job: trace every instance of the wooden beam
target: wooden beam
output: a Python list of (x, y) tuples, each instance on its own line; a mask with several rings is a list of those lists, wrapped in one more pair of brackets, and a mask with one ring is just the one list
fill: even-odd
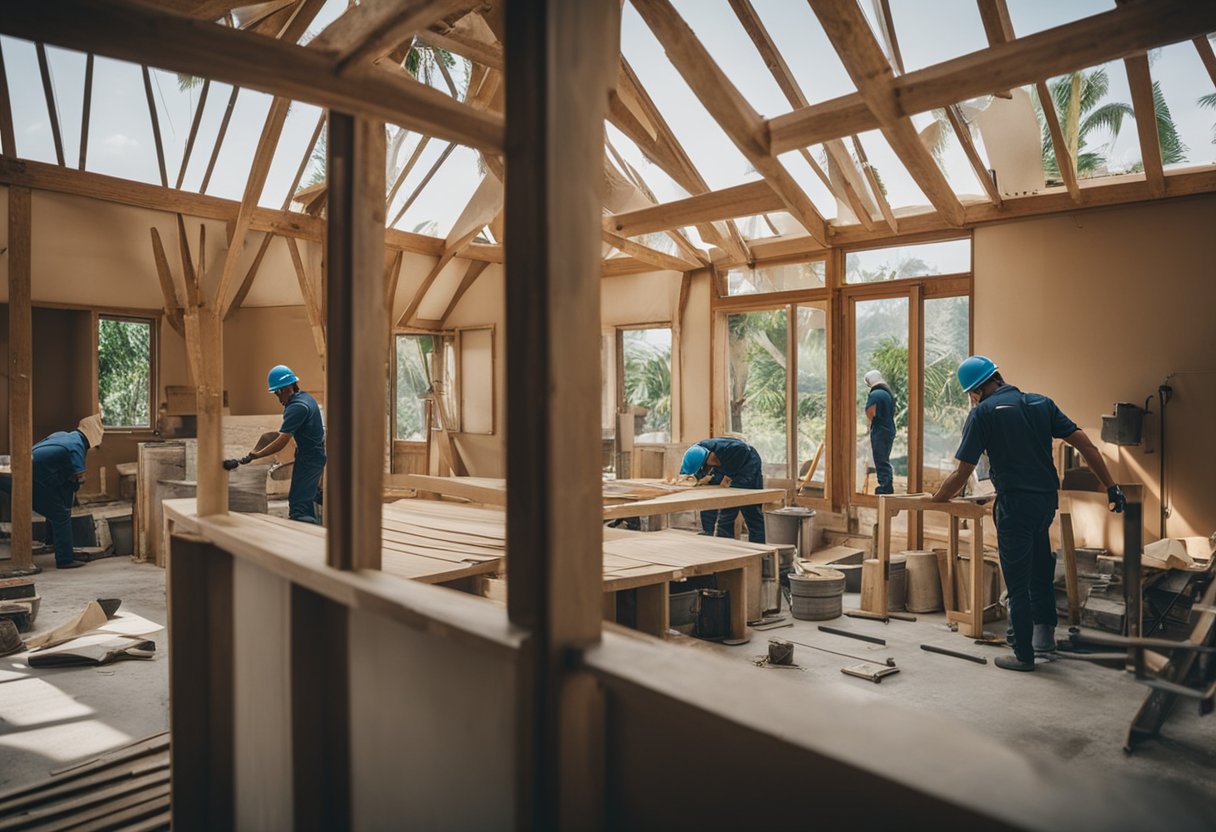
[(158, 229), (154, 226), (150, 229), (153, 249), (154, 261), (163, 299), (163, 311), (169, 324), (180, 336), (185, 337), (182, 306), (177, 294), (176, 288)]
[(618, 73), (620, 0), (582, 0), (578, 2), (506, 3), (507, 84), (506, 201), (506, 284), (520, 290), (506, 292), (506, 330), (514, 334), (507, 355), (507, 473), (511, 496), (507, 510), (509, 622), (529, 634), (520, 667), (520, 684), (529, 694), (519, 712), (515, 826), (542, 829), (575, 828), (607, 812), (602, 778), (604, 705), (594, 680), (573, 670), (570, 658), (600, 639), (603, 590), (599, 419), (600, 287), (605, 109), (609, 90)]
[(11, 0), (0, 23), (0, 32), (82, 51), (92, 50), (108, 56), (255, 88), (274, 95), (390, 121), (400, 126), (492, 152), (502, 149), (503, 120), (495, 114), (478, 111), (420, 83), (375, 66), (355, 68), (339, 76), (334, 58), (319, 51), (194, 19), (129, 0), (61, 0), (51, 6), (38, 0)]
[(879, 29), (886, 47), (886, 54), (893, 68), (902, 75), (905, 71), (893, 20), (889, 0), (874, 0), (874, 8), (879, 25)]
[(684, 199), (606, 217), (604, 223), (606, 227), (623, 236), (634, 236), (736, 217), (753, 215), (783, 209), (785, 204), (766, 182), (751, 182), (717, 191), (712, 191)]
[(490, 68), (501, 71), (504, 67), (503, 52), (502, 48), (496, 44), (487, 44), (474, 39), (454, 29), (439, 32), (432, 29), (419, 33), (418, 40), (427, 44), (461, 56)]
[(440, 318), (440, 328), (446, 327), (448, 320), (455, 310), (460, 300), (476, 281), (481, 274), (488, 268), (489, 263), (481, 261), (470, 261), (465, 273), (459, 285), (449, 301), (448, 305)]
[(403, 251), (399, 250), (394, 252), (390, 250), (391, 258), (386, 266), (385, 273), (385, 305), (392, 321), (392, 313), (403, 262)]
[(617, 248), (621, 253), (649, 263), (659, 269), (684, 272), (702, 267), (702, 264), (685, 260), (641, 244), (605, 229), (602, 233), (604, 241)]
[(899, 224), (872, 166), (869, 162), (859, 138), (855, 135), (851, 137), (853, 146), (863, 172), (883, 216), (890, 229), (895, 234), (899, 234)]
[(142, 65), (142, 72), (143, 81), (158, 164), (158, 169), (162, 187), (168, 187), (168, 181), (165, 157), (159, 122), (159, 118), (155, 103), (152, 87), (150, 72), (147, 65)]
[[(204, 110), (211, 83), (209, 79), (204, 79), (198, 102), (196, 106), (178, 174), (175, 187), (181, 189), (191, 156)], [(83, 162), (81, 168), (83, 169)]]
[(285, 196), (281, 209), (284, 213), (289, 210), (302, 178), (314, 151), (327, 118), (326, 112), (322, 109), (309, 141), (306, 146), (306, 150)]
[(952, 224), (961, 225), (963, 221), (962, 206), (936, 161), (924, 144), (909, 117), (903, 115), (891, 93), (895, 78), (892, 68), (870, 29), (860, 8), (854, 3), (845, 4), (826, 0), (810, 0), (811, 5), (846, 69), (872, 113), (877, 117), (882, 132), (909, 173), (931, 203)]
[(456, 254), (456, 247), (450, 247), (444, 251), (423, 280), (395, 324), (398, 328), (407, 326), (414, 317), (426, 294), (445, 267), (453, 260)]
[(53, 142), (59, 166), (65, 166), (65, 157), (56, 103), (45, 46), (41, 41), (35, 44), (37, 58), (48, 115), (52, 131)]
[(0, 45), (0, 152), (5, 156), (16, 158), (17, 154), (9, 88), (5, 66), (2, 45)]
[(1208, 73), (1214, 85), (1216, 85), (1216, 56), (1211, 43), (1206, 35), (1201, 35), (1193, 38), (1193, 42)]
[(728, 78), (668, 0), (635, 0), (633, 5), (664, 48), (669, 59), (702, 103), (745, 157), (779, 196), (787, 210), (817, 239), (827, 241), (826, 223), (813, 204), (781, 162), (769, 154), (763, 120)]
[(602, 261), (601, 274), (604, 278), (648, 273), (655, 271), (655, 266), (650, 263), (631, 256), (613, 257)]
[(1165, 180), (1152, 81), (1147, 54), (1141, 53), (1124, 59), (1135, 115), (1144, 171), (1150, 194), (1156, 199), (1165, 195)]
[(33, 570), (32, 549), (33, 476), (33, 345), (31, 283), (32, 263), (31, 192), (28, 188), (10, 187), (8, 193), (8, 368), (9, 452), (11, 456), (11, 557), (5, 572), (24, 573)]
[(389, 342), (388, 316), (384, 302), (383, 268), (385, 236), (385, 135), (383, 123), (330, 111), (327, 139), (329, 186), (326, 255), (326, 330), (329, 355), (326, 374), (328, 437), (329, 450), (326, 495), (327, 531), (327, 561), (330, 567), (347, 570), (379, 569), (381, 552), (381, 509), (384, 459), (386, 386), (384, 345)]
[(957, 105), (951, 105), (943, 109), (971, 165), (979, 183), (983, 187), (991, 202), (999, 208), (1003, 205), (1003, 200), (990, 172), (979, 154), (971, 135), (970, 129), (963, 117)]
[(323, 372), (326, 365), (326, 337), (320, 299), (305, 268), (296, 239), (286, 238), (287, 244), (299, 286), (303, 303), (312, 331), (315, 347), (321, 362)]
[(230, 318), (235, 311), (240, 308), (245, 298), (250, 290), (257, 275), (262, 261), (269, 246), (274, 237), (272, 233), (266, 232), (247, 272), (224, 315), (224, 320)]
[(208, 163), (200, 187), (200, 193), (205, 194), (222, 146), (240, 90), (240, 86), (233, 86), (221, 121)]
[[(1134, 3), (902, 75), (894, 81), (887, 93), (889, 105), (898, 115), (908, 116), (994, 92), (1034, 83), (1042, 79), (1082, 70), (1114, 59), (1216, 31), (1216, 5), (1185, 0), (1161, 0), (1151, 3)], [(853, 93), (767, 120), (771, 153), (776, 154), (880, 127), (880, 121), (860, 93)]]
[(86, 167), (87, 152), (89, 132), (94, 68), (94, 56), (91, 52), (87, 54), (82, 107), (82, 116), (80, 134), (80, 145), (78, 169), (83, 171)]
[(335, 74), (342, 75), (385, 54), (446, 14), (468, 6), (469, 0), (410, 0), (410, 2), (366, 2), (350, 8), (333, 22), (309, 44), (310, 48), (318, 49), (333, 56)]
[(199, 275), (196, 271), (191, 257), (186, 229), (183, 215), (176, 214), (178, 243), (185, 287), (186, 306), (191, 307), (197, 307), (203, 305), (203, 300)]
[(1080, 201), (1080, 193), (1074, 161), (1071, 156), (1055, 109), (1054, 100), (1046, 82), (1037, 82), (1036, 91), (1048, 127), (1059, 172), (1069, 193), (1075, 201)]

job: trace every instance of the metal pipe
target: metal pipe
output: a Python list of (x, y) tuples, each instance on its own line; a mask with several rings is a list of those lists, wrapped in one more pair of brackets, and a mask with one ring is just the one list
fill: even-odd
[(868, 642), (885, 646), (886, 642), (884, 639), (852, 632), (822, 625), (819, 625), (818, 629), (823, 632)]
[(972, 662), (986, 665), (988, 663), (986, 657), (955, 651), (926, 644), (922, 644), (921, 649), (925, 651), (966, 660)]

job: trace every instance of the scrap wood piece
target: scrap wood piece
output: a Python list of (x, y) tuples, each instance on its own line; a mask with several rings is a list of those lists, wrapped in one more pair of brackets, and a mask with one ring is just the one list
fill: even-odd
[(863, 662), (856, 665), (840, 668), (843, 674), (868, 680), (876, 684), (881, 683), (883, 678), (900, 672), (900, 668), (893, 666), (882, 665), (869, 662)]
[(49, 648), (66, 642), (97, 629), (107, 623), (108, 617), (100, 604), (96, 601), (91, 601), (76, 618), (59, 626), (49, 632), (32, 637), (26, 641), (28, 649), (33, 650), (43, 648)]
[(125, 659), (149, 659), (155, 656), (155, 642), (144, 638), (98, 632), (93, 634), (81, 636), (59, 645), (45, 648), (29, 656), (27, 662), (32, 667), (50, 667), (80, 665), (102, 665)]

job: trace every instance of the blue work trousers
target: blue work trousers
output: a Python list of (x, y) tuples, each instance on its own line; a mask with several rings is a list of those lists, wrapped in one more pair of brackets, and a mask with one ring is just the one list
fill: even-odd
[[(73, 561), (73, 538), (71, 518), (71, 507), (75, 490), (71, 484), (48, 484), (35, 480), (33, 484), (33, 510), (46, 519), (53, 541), (56, 565), (66, 565)], [(5, 501), (11, 503), (12, 481), (11, 474), (0, 475), (0, 493)]]
[(894, 432), (886, 429), (871, 429), (870, 438), (872, 452), (878, 484), (875, 494), (893, 494), (893, 468), (890, 462), (890, 457), (895, 438)]
[(1055, 569), (1055, 558), (1050, 546), (1049, 529), (1057, 509), (1057, 494), (1053, 492), (1008, 492), (999, 495), (995, 507), (995, 520), (1001, 566), (1008, 593), (1010, 623), (1014, 634), (1014, 651), (1021, 661), (1034, 661), (1032, 641), (1033, 627), (1037, 624), (1056, 625), (1058, 618), (1053, 584)]
[[(701, 522), (704, 534), (722, 537), (733, 538), (735, 519), (741, 511), (748, 530), (748, 540), (753, 543), (766, 543), (763, 511), (758, 504), (739, 508), (701, 511)], [(748, 465), (740, 476), (732, 479), (730, 488), (763, 488), (763, 477), (760, 471), (760, 461), (757, 454), (753, 465)]]
[(289, 519), (309, 523), (320, 524), (318, 505), (319, 488), (325, 465), (325, 459), (316, 460), (296, 458), (293, 468), (289, 496)]

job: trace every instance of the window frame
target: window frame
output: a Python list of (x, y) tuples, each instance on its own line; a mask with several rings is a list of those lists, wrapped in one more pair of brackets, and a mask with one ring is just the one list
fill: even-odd
[(160, 410), (159, 384), (160, 358), (159, 354), (160, 340), (160, 326), (164, 314), (145, 310), (91, 309), (91, 333), (93, 364), (93, 413), (101, 410), (100, 389), (100, 329), (102, 320), (111, 320), (120, 322), (144, 324), (149, 325), (149, 424), (141, 426), (119, 426), (105, 425), (106, 433), (133, 435), (142, 434), (153, 435), (159, 430), (158, 417)]

